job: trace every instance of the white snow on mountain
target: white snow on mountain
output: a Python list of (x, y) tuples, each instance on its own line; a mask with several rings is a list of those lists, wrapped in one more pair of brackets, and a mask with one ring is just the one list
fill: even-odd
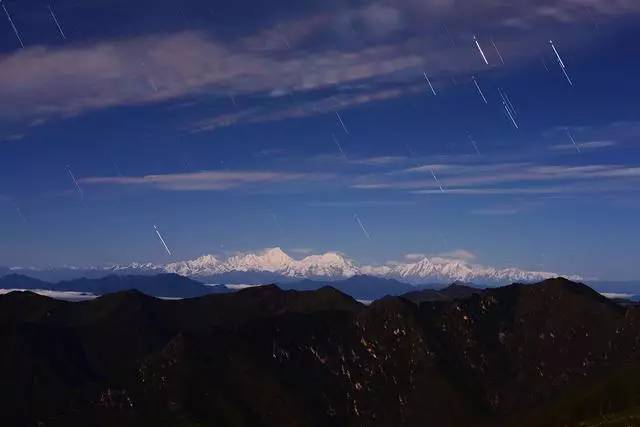
[(185, 261), (167, 264), (164, 268), (166, 272), (178, 274), (184, 276), (200, 275), (201, 276), (218, 274), (217, 268), (220, 264), (220, 261), (214, 255), (205, 255), (193, 260)]
[[(550, 272), (527, 271), (516, 268), (508, 268), (500, 269), (471, 264), (463, 260), (437, 257), (426, 257), (416, 262), (408, 263), (392, 263), (382, 266), (365, 266), (361, 268), (363, 274), (395, 279), (411, 283), (441, 282), (458, 281), (478, 283), (490, 283), (533, 282), (559, 276), (559, 274)], [(581, 280), (576, 276), (571, 276), (572, 279)]]
[[(521, 282), (526, 283), (535, 282), (561, 275), (553, 272), (529, 271), (516, 268), (494, 268), (471, 263), (472, 256), (455, 257), (463, 252), (457, 251), (432, 257), (416, 254), (406, 257), (404, 262), (391, 262), (381, 265), (358, 266), (354, 261), (343, 255), (336, 252), (329, 252), (319, 255), (310, 255), (300, 259), (293, 258), (279, 248), (270, 248), (254, 253), (244, 253), (224, 258), (211, 255), (205, 255), (195, 259), (161, 265), (150, 263), (134, 263), (127, 265), (113, 265), (106, 267), (67, 267), (52, 269), (14, 268), (9, 271), (31, 275), (46, 280), (66, 280), (79, 277), (100, 277), (106, 274), (146, 274), (173, 273), (202, 280), (223, 280), (227, 283), (258, 283), (276, 280), (280, 278), (294, 280), (308, 279), (325, 280), (338, 280), (360, 275), (367, 275), (397, 280), (414, 284), (422, 284), (449, 283), (459, 281), (491, 286)], [(564, 276), (572, 280), (584, 280), (578, 276)]]
[[(495, 268), (472, 264), (463, 259), (436, 257), (424, 257), (413, 262), (392, 262), (378, 266), (357, 266), (353, 261), (338, 253), (330, 252), (320, 255), (311, 255), (299, 260), (292, 258), (280, 248), (271, 248), (257, 253), (244, 253), (221, 260), (211, 255), (206, 255), (194, 260), (173, 263), (165, 266), (164, 271), (192, 277), (202, 277), (234, 272), (269, 272), (291, 278), (319, 278), (334, 279), (347, 278), (362, 274), (399, 280), (411, 283), (447, 282), (458, 281), (481, 283), (533, 282), (559, 276), (558, 273), (521, 270), (517, 268)], [(570, 279), (581, 280), (579, 276), (569, 276)]]
[(316, 277), (329, 278), (345, 278), (359, 274), (359, 270), (352, 261), (339, 254), (330, 252), (322, 255), (312, 255), (299, 260), (294, 259), (288, 255), (280, 248), (270, 248), (258, 253), (248, 253), (232, 256), (222, 261), (210, 255), (206, 255), (191, 261), (176, 262), (165, 266), (165, 271), (187, 276), (198, 277), (234, 272), (264, 272), (273, 273), (292, 278), (312, 278)]

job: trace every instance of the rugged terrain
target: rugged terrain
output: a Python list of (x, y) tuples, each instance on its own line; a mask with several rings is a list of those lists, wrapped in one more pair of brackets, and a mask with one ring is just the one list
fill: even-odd
[[(243, 284), (254, 283), (285, 283), (303, 280), (328, 281), (338, 281), (364, 275), (381, 279), (395, 280), (416, 285), (427, 283), (446, 284), (457, 281), (480, 283), (493, 286), (504, 285), (515, 282), (524, 283), (532, 283), (560, 275), (556, 273), (529, 271), (516, 268), (496, 268), (473, 264), (469, 260), (449, 257), (428, 257), (420, 255), (420, 259), (388, 262), (381, 265), (359, 265), (353, 260), (342, 254), (334, 252), (306, 256), (301, 259), (294, 259), (278, 247), (255, 252), (249, 252), (222, 258), (211, 255), (205, 255), (192, 260), (182, 261), (161, 265), (149, 263), (136, 263), (120, 265), (85, 267), (33, 268), (15, 267), (8, 269), (0, 267), (0, 274), (16, 273), (48, 281), (55, 281), (88, 278), (94, 279), (113, 274), (134, 276), (173, 273), (207, 283)], [(579, 280), (579, 276), (568, 276), (564, 276)]]
[(505, 426), (640, 425), (640, 311), (636, 306), (622, 307), (585, 286), (562, 279), (551, 279), (535, 285), (516, 285), (481, 291), (453, 288), (439, 296), (388, 297), (366, 306), (330, 287), (308, 292), (284, 291), (272, 285), (237, 292), (175, 301), (159, 300), (135, 291), (107, 295), (91, 301), (74, 303), (59, 301), (22, 291), (0, 296), (0, 377), (0, 424), (24, 426), (364, 426)]

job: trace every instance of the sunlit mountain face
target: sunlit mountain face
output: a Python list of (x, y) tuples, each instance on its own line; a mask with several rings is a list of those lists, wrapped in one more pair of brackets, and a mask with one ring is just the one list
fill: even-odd
[(169, 272), (199, 278), (233, 272), (259, 271), (291, 279), (322, 278), (342, 279), (363, 274), (414, 283), (455, 280), (482, 282), (536, 281), (557, 275), (588, 281), (631, 281), (638, 279), (640, 159), (639, 59), (640, 3), (631, 0), (415, 1), (149, 1), (1, 0), (0, 21), (0, 266), (19, 270), (100, 269)]

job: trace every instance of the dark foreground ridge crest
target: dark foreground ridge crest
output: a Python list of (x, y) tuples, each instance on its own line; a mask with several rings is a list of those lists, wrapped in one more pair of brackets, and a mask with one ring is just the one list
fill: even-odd
[(640, 424), (640, 358), (640, 310), (634, 306), (621, 307), (586, 286), (563, 279), (550, 279), (535, 285), (516, 284), (502, 288), (481, 290), (461, 285), (381, 299), (367, 306), (331, 287), (301, 292), (267, 286), (180, 300), (163, 300), (135, 291), (119, 292), (83, 302), (64, 302), (22, 291), (0, 296), (0, 376), (4, 379), (0, 399), (1, 425), (94, 426), (362, 426), (512, 426), (619, 425), (610, 420), (622, 420), (631, 426)]

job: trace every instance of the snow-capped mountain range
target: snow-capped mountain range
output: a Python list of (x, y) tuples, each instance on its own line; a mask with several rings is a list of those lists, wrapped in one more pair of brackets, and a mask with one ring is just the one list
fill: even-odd
[(163, 268), (168, 272), (194, 277), (203, 277), (233, 272), (268, 272), (292, 278), (345, 278), (360, 274), (359, 268), (350, 260), (339, 254), (331, 252), (320, 255), (314, 255), (298, 260), (292, 258), (279, 248), (271, 248), (258, 253), (250, 253), (228, 257), (224, 262), (211, 255), (206, 255), (193, 260), (168, 264)]
[[(414, 262), (391, 262), (381, 266), (359, 266), (352, 260), (336, 252), (330, 252), (320, 255), (312, 255), (298, 260), (291, 257), (279, 248), (271, 248), (258, 253), (248, 253), (229, 257), (223, 260), (210, 255), (205, 255), (194, 260), (172, 263), (163, 267), (164, 271), (196, 278), (205, 278), (229, 273), (246, 272), (272, 273), (290, 279), (343, 279), (358, 275), (368, 275), (399, 280), (410, 283), (447, 283), (458, 281), (491, 284), (502, 284), (516, 282), (535, 282), (560, 275), (552, 272), (527, 271), (516, 268), (506, 268), (502, 269), (475, 265), (459, 259), (436, 257), (425, 257)], [(579, 276), (569, 276), (575, 280), (581, 280)]]
[[(211, 255), (205, 255), (195, 259), (162, 265), (147, 263), (134, 263), (127, 265), (115, 265), (107, 267), (92, 267), (88, 268), (68, 267), (56, 270), (42, 270), (23, 268), (13, 268), (11, 272), (29, 274), (38, 277), (46, 277), (50, 275), (63, 278), (86, 276), (91, 277), (108, 274), (146, 274), (173, 273), (212, 283), (245, 283), (291, 281), (306, 279), (323, 280), (338, 280), (360, 275), (366, 275), (397, 280), (411, 284), (448, 283), (458, 281), (488, 285), (501, 285), (517, 282), (535, 282), (562, 275), (551, 272), (529, 271), (516, 268), (496, 268), (477, 265), (464, 260), (447, 257), (426, 257), (410, 262), (392, 262), (376, 266), (359, 266), (351, 259), (336, 252), (329, 252), (319, 255), (312, 255), (299, 259), (294, 259), (279, 248), (270, 248), (254, 253), (245, 253), (224, 258)], [(566, 276), (573, 280), (583, 280), (578, 275)]]

